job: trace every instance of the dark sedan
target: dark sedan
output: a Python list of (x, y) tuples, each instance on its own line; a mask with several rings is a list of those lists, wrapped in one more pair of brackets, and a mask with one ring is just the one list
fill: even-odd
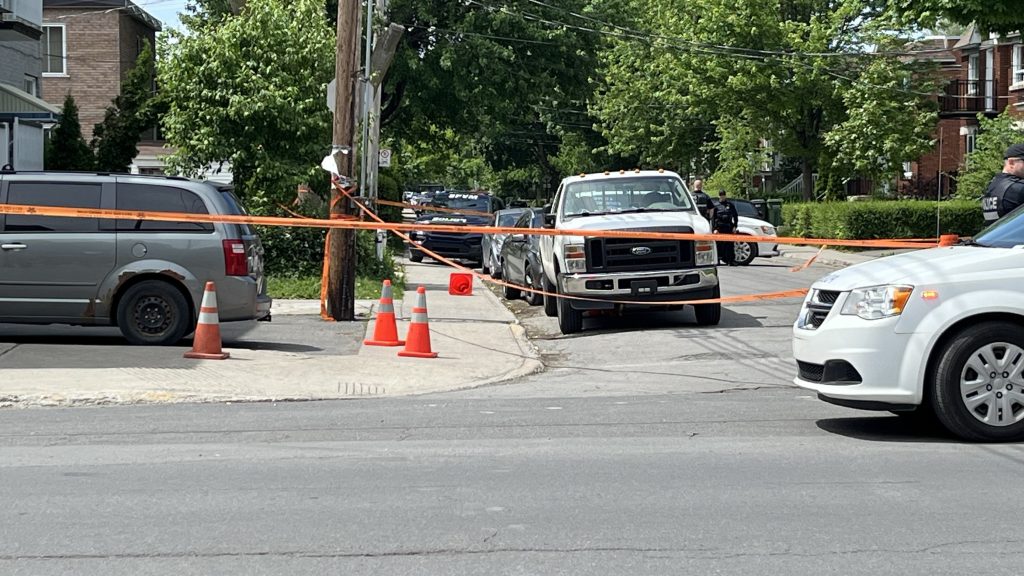
[[(503, 279), (510, 283), (540, 290), (543, 273), (538, 236), (525, 233), (515, 233), (507, 237), (501, 247), (500, 262)], [(532, 208), (523, 213), (513, 226), (517, 228), (530, 229), (542, 228), (544, 223), (544, 212), (542, 208)], [(503, 291), (506, 299), (517, 299), (524, 294), (520, 289), (504, 286)], [(525, 292), (525, 299), (531, 305), (540, 305), (543, 301), (542, 295), (535, 292)]]

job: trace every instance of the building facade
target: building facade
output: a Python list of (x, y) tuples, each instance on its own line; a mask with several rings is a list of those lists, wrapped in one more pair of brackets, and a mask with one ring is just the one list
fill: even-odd
[[(78, 106), (83, 135), (87, 142), (91, 140), (95, 125), (102, 122), (106, 110), (120, 93), (121, 83), (135, 63), (146, 41), (155, 49), (157, 32), (161, 31), (161, 23), (129, 0), (42, 0), (42, 27), (48, 55), (42, 74), (43, 89), (50, 103), (61, 106), (67, 94), (72, 94)], [(155, 129), (141, 138), (139, 163), (160, 167), (143, 172), (162, 172), (162, 164), (157, 158), (163, 145)]]
[(41, 40), (43, 35), (42, 22), (42, 0), (0, 0), (0, 167), (8, 166), (22, 170), (37, 170), (43, 168), (44, 142), (43, 137), (44, 129), (56, 122), (58, 110), (41, 99), (42, 93), (41, 79), (45, 54)]

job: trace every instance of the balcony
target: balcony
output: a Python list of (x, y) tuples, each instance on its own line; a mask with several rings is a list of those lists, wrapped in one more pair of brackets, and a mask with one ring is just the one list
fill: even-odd
[(972, 117), (980, 113), (994, 116), (999, 114), (998, 97), (998, 85), (996, 80), (953, 80), (946, 86), (944, 92), (939, 98), (939, 111), (941, 117)]

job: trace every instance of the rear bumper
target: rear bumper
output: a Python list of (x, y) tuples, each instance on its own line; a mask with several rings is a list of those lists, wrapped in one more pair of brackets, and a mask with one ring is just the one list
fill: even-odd
[[(217, 281), (217, 299), (219, 320), (223, 322), (256, 320), (264, 318), (271, 314), (272, 298), (265, 294), (259, 294), (258, 282), (253, 277), (246, 277), (226, 277)], [(201, 302), (202, 296), (201, 293), (196, 301), (197, 307)]]

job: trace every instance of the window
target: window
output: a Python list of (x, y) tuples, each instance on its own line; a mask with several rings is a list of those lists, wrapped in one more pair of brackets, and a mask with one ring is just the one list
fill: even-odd
[(573, 182), (566, 187), (563, 214), (567, 217), (613, 213), (644, 211), (655, 211), (692, 210), (689, 198), (681, 182), (672, 177), (637, 177), (633, 178), (621, 178), (582, 180)]
[(975, 95), (978, 93), (979, 75), (979, 54), (973, 54), (968, 57), (968, 78), (967, 95)]
[[(12, 182), (9, 187), (8, 204), (97, 209), (101, 208), (101, 184), (74, 184), (47, 182), (32, 183), (28, 182)], [(10, 232), (37, 232), (82, 233), (98, 232), (99, 228), (99, 220), (89, 218), (73, 218), (27, 215), (11, 215), (7, 215), (5, 231)]]
[[(117, 188), (117, 197), (116, 206), (117, 210), (185, 213), (196, 214), (209, 214), (208, 210), (202, 199), (198, 195), (183, 189), (166, 186), (129, 184), (119, 184)], [(117, 220), (117, 228), (118, 232), (195, 232), (206, 233), (214, 231), (213, 224), (197, 222), (169, 222), (134, 220)]]
[(52, 25), (48, 24), (43, 26), (44, 30), (45, 49), (44, 68), (44, 75), (66, 75), (67, 71), (66, 67), (67, 53), (66, 30), (65, 25)]
[(966, 135), (966, 153), (969, 154), (974, 152), (976, 147), (976, 134), (973, 130)]
[(24, 83), (24, 91), (32, 96), (39, 97), (38, 84), (38, 78), (32, 75), (25, 74)]
[(1012, 53), (1012, 68), (1011, 72), (1012, 76), (1012, 84), (1024, 84), (1024, 44), (1017, 44), (1013, 46)]

